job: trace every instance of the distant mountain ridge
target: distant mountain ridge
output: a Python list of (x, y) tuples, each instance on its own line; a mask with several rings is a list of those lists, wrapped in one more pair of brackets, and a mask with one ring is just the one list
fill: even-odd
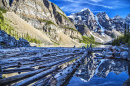
[(122, 35), (119, 33), (123, 33), (125, 28), (125, 22), (127, 25), (129, 21), (130, 23), (130, 17), (129, 13), (128, 16), (124, 19), (122, 18), (118, 15), (113, 18), (109, 18), (109, 16), (105, 13), (107, 12), (102, 12), (102, 13), (100, 12), (96, 15), (93, 14), (90, 10), (91, 9), (85, 8), (86, 9), (82, 9), (80, 12), (71, 14), (72, 15), (68, 16), (70, 20), (74, 23), (77, 29), (82, 35), (89, 36), (93, 35), (96, 38), (94, 39), (99, 39), (95, 41), (99, 42), (104, 43), (108, 42), (114, 38), (112, 37), (118, 37)]

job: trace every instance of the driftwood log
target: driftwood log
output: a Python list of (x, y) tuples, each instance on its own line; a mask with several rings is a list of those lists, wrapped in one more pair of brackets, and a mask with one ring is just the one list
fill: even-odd
[[(15, 51), (9, 50), (0, 50), (0, 52), (2, 52), (0, 56), (0, 75), (2, 78), (2, 74), (7, 74), (12, 73), (21, 72), (21, 74), (9, 77), (5, 77), (4, 79), (0, 79), (0, 86), (8, 85), (19, 86), (33, 85), (34, 86), (47, 86), (44, 84), (57, 85), (63, 85), (66, 80), (70, 77), (70, 74), (73, 75), (73, 73), (82, 62), (85, 57), (88, 53), (88, 48), (83, 47), (83, 49), (81, 48), (39, 48), (32, 47), (28, 48), (21, 48), (21, 50), (17, 49), (12, 49)], [(5, 59), (1, 58), (6, 54)], [(27, 73), (22, 73), (25, 72)]]
[(53, 86), (62, 86), (65, 82), (71, 75), (71, 73), (77, 69), (77, 67), (81, 64), (83, 59), (84, 59), (88, 52), (85, 52), (83, 56), (75, 61), (75, 62), (68, 67), (64, 69), (60, 72), (58, 73), (52, 78), (51, 79), (50, 85)]

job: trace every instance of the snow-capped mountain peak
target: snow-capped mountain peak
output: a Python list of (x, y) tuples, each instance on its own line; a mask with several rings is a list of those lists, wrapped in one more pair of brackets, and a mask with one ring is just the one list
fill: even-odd
[(122, 18), (118, 15), (117, 14), (114, 18), (113, 16), (113, 19), (118, 19)]
[(82, 9), (80, 12), (86, 11), (90, 11), (90, 9), (86, 8)]
[[(93, 33), (93, 35), (96, 40), (98, 36), (99, 37), (98, 39), (102, 38), (100, 39), (105, 40), (107, 41), (101, 41), (103, 42), (110, 41), (113, 38), (110, 38), (114, 35), (116, 37), (118, 36), (115, 34), (119, 33), (121, 37), (121, 34), (119, 32), (123, 33), (124, 31), (124, 25), (126, 21), (129, 22), (130, 22), (130, 14), (124, 19), (119, 16), (118, 15), (113, 18), (114, 19), (109, 18), (109, 17), (106, 12), (100, 12), (96, 15), (92, 14), (94, 13), (89, 10), (91, 9), (85, 8), (81, 10), (81, 11), (74, 14), (72, 14), (69, 16), (68, 16), (72, 22), (74, 22), (75, 25), (77, 29), (82, 35), (91, 36)], [(106, 40), (107, 39), (111, 39), (110, 40)], [(105, 38), (106, 37), (108, 38)]]

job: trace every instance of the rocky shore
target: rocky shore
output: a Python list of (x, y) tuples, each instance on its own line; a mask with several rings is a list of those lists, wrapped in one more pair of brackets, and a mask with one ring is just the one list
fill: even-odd
[(4, 31), (0, 30), (0, 49), (6, 48), (10, 48), (21, 47), (30, 47), (30, 45), (28, 41), (24, 39), (20, 38), (18, 39), (20, 40), (17, 40), (13, 37), (9, 35)]
[(122, 59), (129, 60), (130, 62), (130, 55), (128, 55), (128, 52), (130, 54), (130, 48), (126, 47), (128, 46), (122, 45), (120, 46), (113, 46), (105, 49), (101, 52), (100, 53), (96, 53), (94, 54), (95, 58), (96, 59), (100, 58), (100, 59), (104, 58), (113, 59), (117, 58), (118, 59)]

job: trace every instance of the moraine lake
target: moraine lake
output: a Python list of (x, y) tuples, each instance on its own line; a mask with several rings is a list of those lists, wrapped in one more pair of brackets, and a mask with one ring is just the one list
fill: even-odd
[(69, 84), (66, 86), (122, 86), (125, 81), (129, 78), (130, 74), (130, 62), (129, 62), (125, 60), (119, 59), (121, 60), (117, 59), (95, 59), (91, 56), (89, 56), (88, 59), (86, 58), (81, 66), (76, 70), (74, 74), (70, 80), (67, 84)]

